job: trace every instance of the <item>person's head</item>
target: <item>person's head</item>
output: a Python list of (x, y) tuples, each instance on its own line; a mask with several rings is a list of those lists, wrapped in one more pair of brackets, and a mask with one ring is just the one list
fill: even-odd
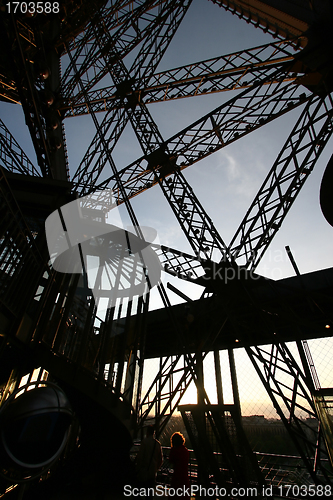
[(185, 443), (185, 439), (183, 435), (179, 432), (175, 432), (171, 437), (170, 442), (171, 440), (171, 446), (173, 447), (177, 447), (182, 445)]
[(146, 430), (146, 435), (147, 437), (155, 435), (154, 434), (155, 430), (154, 425), (149, 425)]

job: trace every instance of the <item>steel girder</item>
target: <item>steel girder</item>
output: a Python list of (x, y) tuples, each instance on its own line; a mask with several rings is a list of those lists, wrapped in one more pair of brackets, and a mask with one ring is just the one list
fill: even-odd
[[(121, 171), (117, 172), (117, 176), (126, 192), (126, 197), (130, 198), (148, 189), (157, 183), (161, 185), (177, 217), (182, 219), (182, 223), (191, 245), (199, 256), (205, 260), (212, 257), (214, 250), (219, 250), (221, 259), (225, 254), (225, 246), (211, 220), (206, 214), (180, 172), (180, 170), (207, 156), (244, 135), (305, 102), (308, 98), (304, 92), (300, 92), (298, 85), (293, 82), (284, 83), (281, 70), (277, 72), (281, 81), (274, 84), (272, 82), (267, 85), (258, 83), (196, 122), (166, 142), (160, 137), (156, 136), (154, 150)], [(107, 154), (114, 146), (125, 123), (125, 111), (117, 109), (117, 117), (123, 117), (117, 123), (117, 128), (112, 129), (113, 135), (108, 138), (108, 152), (101, 146), (97, 149), (95, 139), (91, 147), (93, 156), (100, 151), (97, 161), (92, 169), (90, 165), (90, 156), (80, 177), (86, 181), (85, 172), (89, 167), (89, 189), (94, 183), (97, 190), (111, 185), (119, 205), (123, 200), (117, 182), (114, 186), (112, 177), (96, 186), (94, 179), (98, 178), (107, 162)], [(144, 130), (148, 137), (141, 133), (141, 140), (149, 140), (149, 147), (153, 149), (154, 134), (157, 127), (153, 127), (149, 133), (149, 128)], [(141, 116), (143, 105), (140, 105), (139, 115), (135, 116), (136, 111), (132, 112), (133, 118), (142, 122), (144, 129), (148, 122)], [(181, 205), (186, 216), (182, 217)], [(170, 271), (177, 272), (170, 266)]]
[[(13, 74), (7, 70), (7, 75), (4, 67), (2, 69), (0, 76), (0, 87), (1, 91), (0, 96), (3, 100), (15, 103), (19, 103), (20, 99), (15, 79), (13, 78)], [(22, 39), (30, 49), (34, 50), (36, 47), (35, 33), (31, 28), (22, 22), (22, 20), (18, 20), (17, 23), (19, 34)]]
[[(171, 175), (164, 181), (163, 176), (160, 181), (163, 191), (173, 197), (174, 211), (181, 222), (196, 252), (195, 256), (181, 255), (184, 261), (184, 268), (179, 269), (180, 264), (176, 257), (175, 265), (170, 264), (167, 269), (186, 278), (191, 271), (194, 276), (198, 272), (190, 268), (191, 262), (205, 262), (211, 257), (215, 249), (219, 250), (228, 255), (248, 268), (253, 269), (258, 265), (261, 256), (280, 227), (283, 220), (312, 170), (332, 133), (332, 98), (329, 94), (325, 99), (318, 96), (311, 96), (307, 99), (301, 94), (297, 102), (292, 102), (290, 108), (302, 103), (306, 103), (301, 115), (280, 153), (231, 242), (227, 248), (222, 243), (209, 217), (202, 215), (201, 222), (195, 219), (195, 215), (199, 213), (200, 205), (196, 200), (193, 192), (182, 184), (182, 178), (180, 172)], [(132, 192), (131, 187), (136, 184), (131, 181), (130, 168), (121, 170), (119, 174), (130, 197)], [(141, 178), (153, 179), (154, 172), (146, 167), (142, 171)], [(144, 189), (151, 188), (149, 183)], [(148, 161), (143, 158), (141, 163)], [(193, 268), (198, 268), (196, 263)], [(122, 202), (119, 195), (118, 200)]]
[[(310, 98), (290, 135), (287, 140), (243, 220), (227, 249), (226, 254), (241, 265), (253, 270), (257, 267), (264, 252), (279, 229), (291, 206), (314, 167), (316, 162), (332, 134), (333, 121), (332, 96), (328, 95), (325, 99), (315, 95)], [(207, 259), (183, 254), (171, 256), (171, 249), (170, 256), (172, 260), (168, 264), (168, 270), (185, 279), (191, 279), (198, 275), (198, 263), (205, 265)], [(185, 220), (194, 220), (192, 215)], [(205, 239), (202, 244), (207, 244)], [(170, 184), (172, 188), (172, 182), (166, 184)]]
[[(135, 79), (132, 84), (127, 90), (127, 97), (134, 94), (137, 101), (147, 104), (231, 90), (238, 90), (250, 87), (263, 72), (267, 72), (267, 66), (273, 65), (275, 69), (284, 62), (294, 60), (296, 49), (292, 41), (282, 41), (268, 44), (219, 57), (186, 65), (154, 74), (148, 79)], [(114, 85), (108, 87), (89, 91), (87, 95), (90, 104), (95, 112), (104, 112), (113, 108), (117, 98), (117, 89)], [(88, 114), (87, 105), (82, 94), (72, 96), (61, 105), (61, 110), (65, 117)], [(287, 79), (291, 80), (296, 78), (296, 73), (292, 75), (286, 75)]]
[(27, 125), (29, 130), (36, 153), (38, 164), (43, 176), (52, 178), (53, 176), (51, 165), (51, 149), (47, 139), (47, 128), (44, 116), (46, 103), (42, 103), (41, 94), (44, 90), (44, 85), (42, 81), (36, 78), (32, 64), (26, 57), (25, 53), (28, 49), (30, 44), (25, 38), (20, 36), (19, 29), (22, 25), (13, 17), (6, 17), (2, 12), (0, 19), (2, 44), (5, 48), (5, 53), (7, 57), (7, 63), (10, 69), (9, 72), (15, 82), (16, 90), (23, 108)]
[[(125, 111), (119, 105), (126, 89), (131, 86), (131, 82), (124, 82), (124, 85), (118, 89), (119, 93), (117, 100), (118, 105), (107, 113), (99, 127), (77, 170), (73, 176), (73, 181), (77, 186), (77, 190), (82, 194), (95, 189), (96, 180), (102, 172), (107, 161), (107, 155), (111, 154), (118, 140), (128, 121)], [(130, 79), (137, 78), (140, 73), (142, 78), (148, 78), (154, 70), (172, 38), (179, 24), (190, 3), (186, 2), (175, 10), (173, 4), (166, 6), (150, 27), (149, 37), (146, 37), (144, 43), (139, 52), (138, 57), (132, 65), (129, 71), (130, 75)], [(110, 39), (103, 28), (101, 35), (107, 36), (108, 42), (110, 44)], [(89, 102), (89, 107), (90, 113), (93, 113), (93, 107)], [(108, 60), (105, 64), (108, 70), (111, 68)], [(102, 137), (107, 146), (107, 152), (103, 146)], [(160, 23), (162, 15), (164, 22)], [(136, 63), (139, 59), (140, 64)]]
[(315, 17), (316, 1), (302, 2), (281, 2), (274, 0), (255, 0), (251, 2), (244, 0), (210, 0), (214, 3), (242, 19), (276, 38), (287, 39), (299, 37), (299, 42), (303, 47), (306, 42), (306, 38), (304, 34), (312, 23)]
[[(294, 82), (285, 82), (285, 73), (289, 68), (282, 69), (277, 71), (272, 67), (268, 69), (266, 74), (251, 87), (190, 125), (174, 136), (163, 142), (163, 149), (168, 148), (168, 155), (170, 160), (177, 163), (179, 168), (182, 169), (206, 157), (248, 133), (301, 104), (309, 95), (300, 90), (299, 85)], [(167, 160), (163, 150), (159, 149), (159, 144), (157, 140), (151, 147), (155, 153), (149, 159), (146, 155), (118, 172), (126, 189), (128, 197), (132, 197), (153, 186), (156, 182), (152, 171), (152, 167), (158, 170)], [(105, 163), (105, 152), (101, 151), (94, 166), (88, 165), (85, 160), (81, 162), (80, 171), (80, 177), (76, 173), (72, 181), (78, 184), (77, 190), (81, 192), (84, 187), (82, 180), (86, 179), (89, 171), (90, 186), (95, 189), (102, 189), (109, 186), (114, 189), (111, 176), (98, 184), (98, 178)], [(119, 137), (115, 133), (108, 140), (112, 149)], [(270, 73), (275, 73), (273, 81)], [(118, 109), (118, 116), (123, 112)], [(123, 202), (120, 197), (118, 203)], [(150, 162), (151, 167), (147, 168)], [(103, 128), (105, 118), (102, 123)], [(172, 170), (165, 174), (170, 174)]]
[[(132, 100), (126, 96), (122, 98), (126, 112), (140, 144), (148, 160), (150, 167), (154, 173), (155, 167), (154, 162), (158, 163), (160, 156), (166, 169), (173, 169), (173, 165), (169, 160), (168, 150), (155, 122), (152, 118), (146, 106), (142, 103), (132, 106)], [(223, 242), (214, 228), (212, 221), (208, 222), (208, 218), (199, 202), (183, 176), (179, 173), (177, 179), (177, 187), (175, 178), (171, 187), (171, 197), (168, 191), (162, 186), (163, 191), (176, 215), (183, 229), (185, 229), (185, 222), (189, 214), (185, 211), (183, 219), (181, 216), (182, 212), (186, 210), (185, 206), (191, 202), (192, 212), (195, 212), (196, 218), (201, 217), (197, 224), (199, 226), (194, 228), (189, 240), (193, 247), (199, 254), (203, 239), (205, 239), (204, 233), (204, 229), (201, 228), (202, 224), (210, 224), (210, 232), (214, 232), (215, 241), (220, 247), (224, 246)], [(118, 62), (111, 67), (110, 71), (117, 87), (121, 89), (124, 85), (129, 84), (130, 75), (115, 51), (114, 54), (114, 60)], [(205, 245), (205, 255), (211, 257), (211, 250)], [(101, 44), (106, 43), (101, 36), (99, 39)], [(177, 195), (180, 190), (181, 196)]]
[(7, 170), (11, 172), (18, 173), (39, 177), (40, 175), (39, 171), (35, 167), (26, 155), (10, 132), (5, 125), (1, 119), (0, 121), (0, 160), (2, 164)]
[[(84, 38), (80, 43), (79, 47), (72, 55), (71, 64), (67, 67), (62, 79), (61, 94), (65, 98), (74, 94), (80, 77), (86, 92), (100, 81), (108, 72), (108, 64), (112, 64), (111, 60), (106, 64), (102, 63), (104, 54), (108, 56), (112, 48), (116, 49), (119, 57), (124, 57), (143, 40), (152, 35), (151, 31), (155, 25), (163, 23), (163, 18), (161, 18), (159, 6), (160, 2), (151, 0), (147, 2), (142, 0), (138, 1), (135, 9), (127, 11), (120, 22), (113, 17), (109, 17), (107, 8), (97, 12), (94, 19), (90, 23), (88, 32)], [(100, 16), (106, 19), (102, 29), (103, 31), (107, 31), (117, 27), (116, 31), (112, 36), (112, 42), (101, 47), (97, 38), (93, 35), (95, 27), (99, 25)], [(68, 44), (66, 50), (69, 52), (70, 48)], [(176, 0), (173, 0), (172, 5), (176, 4)], [(140, 23), (144, 24), (141, 30)], [(78, 92), (83, 92), (80, 88)]]
[[(305, 365), (306, 370), (298, 363), (286, 344), (281, 343), (269, 346), (246, 347), (246, 351), (264, 386), (270, 398), (277, 413), (283, 422), (311, 476), (315, 483), (327, 482), (332, 483), (333, 478), (330, 471), (320, 459), (325, 459), (328, 463), (328, 455), (323, 440), (322, 432), (319, 422), (317, 427), (312, 427), (307, 419), (318, 419), (313, 399), (314, 385), (311, 375), (306, 372), (310, 369)], [(305, 358), (303, 343), (298, 341), (298, 348), (301, 358)]]
[[(64, 171), (68, 170), (65, 140), (64, 134), (52, 131), (58, 127), (53, 124), (54, 119), (61, 121), (61, 116), (58, 111), (53, 109), (56, 96), (51, 94), (48, 83), (48, 79), (39, 78), (31, 58), (31, 46), (38, 62), (42, 54), (46, 62), (48, 55), (38, 53), (37, 47), (43, 47), (45, 35), (42, 31), (42, 26), (36, 25), (34, 30), (15, 18), (11, 20), (2, 13), (2, 34), (7, 53), (11, 54), (12, 80), (2, 82), (6, 90), (5, 97), (9, 93), (9, 99), (13, 90), (15, 101), (17, 92), (22, 104), (42, 174), (47, 177), (59, 177), (66, 178), (66, 173), (59, 172), (59, 168), (55, 168), (55, 163), (59, 162), (59, 156), (64, 153), (60, 170)], [(119, 20), (116, 15), (124, 2), (117, 2), (114, 6), (103, 11), (105, 19), (109, 21), (109, 29), (119, 27), (113, 35), (113, 42), (121, 49), (123, 57), (146, 36), (150, 36), (150, 22), (154, 15), (148, 14), (148, 19), (144, 18), (144, 13), (160, 2), (140, 2), (134, 13), (127, 7)], [(72, 64), (68, 66), (61, 80), (61, 88), (51, 88), (52, 92), (65, 96), (67, 92), (73, 92), (79, 76), (86, 76), (84, 83), (86, 87), (96, 84), (96, 78), (90, 83), (90, 73), (101, 75), (102, 71), (98, 63), (101, 53), (94, 53), (96, 46), (90, 44), (90, 28), (76, 50)], [(146, 25), (141, 33), (132, 26), (143, 15), (142, 22)], [(16, 39), (16, 47), (11, 48), (9, 38)], [(60, 26), (58, 26), (58, 38), (54, 41), (55, 45), (60, 37)], [(53, 74), (57, 72), (55, 60), (52, 69)], [(55, 50), (59, 58), (61, 49)], [(50, 113), (54, 114), (56, 118), (49, 118)], [(72, 75), (74, 63), (76, 74)], [(58, 142), (52, 136), (57, 134)], [(61, 146), (62, 142), (63, 150), (57, 151)], [(66, 43), (63, 39), (61, 44)]]
[(1, 230), (0, 248), (1, 270), (1, 286), (0, 301), (13, 316), (19, 318), (19, 311), (24, 303), (31, 301), (31, 293), (34, 293), (43, 272), (46, 268), (42, 263), (43, 259), (36, 244), (35, 240), (15, 199), (5, 175), (4, 169), (0, 166), (0, 191), (1, 209), (5, 212), (0, 224)]
[[(62, 49), (69, 50), (82, 51), (84, 46), (92, 42), (93, 38), (93, 34), (91, 28), (91, 21), (97, 11), (103, 10), (104, 20), (110, 29), (115, 29), (122, 24), (127, 22), (128, 15), (133, 12), (136, 8), (141, 6), (143, 2), (139, 0), (132, 1), (130, 0), (116, 0), (113, 2), (107, 2), (104, 0), (97, 0), (81, 6), (85, 11), (82, 16), (82, 9), (74, 9), (74, 12), (68, 11), (68, 6), (66, 6), (66, 21), (63, 26), (61, 39), (57, 43), (59, 47), (65, 41), (68, 46)], [(76, 14), (79, 19), (73, 23), (72, 19)], [(159, 2), (155, 2), (150, 5), (158, 5)], [(148, 2), (146, 2), (149, 10)]]
[[(275, 93), (266, 98), (256, 100), (257, 90), (245, 91), (240, 101), (236, 98), (185, 130), (176, 137), (163, 143), (163, 147), (117, 173), (121, 180), (128, 198), (135, 196), (157, 183), (161, 185), (164, 193), (171, 202), (174, 212), (184, 228), (197, 258), (201, 257), (204, 261), (212, 257), (214, 250), (219, 250), (221, 260), (227, 253), (231, 258), (242, 257), (241, 250), (237, 253), (229, 247), (227, 251), (211, 220), (206, 214), (182, 175), (180, 170), (187, 165), (177, 165), (176, 158), (188, 156), (190, 165), (193, 158), (197, 161), (249, 132), (289, 110), (314, 99), (316, 105), (319, 99), (300, 93), (296, 84), (290, 83), (279, 87), (275, 85)], [(331, 133), (330, 97), (327, 102), (322, 104), (323, 108), (313, 105), (314, 110), (318, 113), (318, 119), (313, 121), (308, 110), (308, 105), (299, 121), (287, 142), (293, 144), (293, 153), (302, 155), (305, 147), (311, 149), (304, 166), (312, 168), (322, 149), (316, 145), (320, 141), (325, 144)], [(297, 193), (303, 184), (296, 179), (304, 179), (303, 169), (296, 168), (291, 176), (289, 171), (284, 181), (297, 183), (292, 193)], [(284, 172), (291, 160), (282, 152), (278, 162), (272, 166), (270, 177), (275, 178), (283, 160), (286, 164)], [(237, 113), (237, 109), (242, 99), (253, 102), (253, 107), (248, 110), (245, 106), (244, 117)], [(280, 198), (277, 204), (283, 218), (291, 205)], [(272, 238), (279, 227), (265, 226), (264, 236)], [(117, 197), (118, 203), (123, 203), (116, 185), (111, 184)], [(103, 188), (111, 183), (112, 178), (97, 186)], [(188, 151), (185, 141), (188, 136), (192, 148)], [(265, 190), (267, 179), (257, 196), (262, 197), (261, 192)], [(180, 151), (171, 151), (172, 144), (176, 144)], [(295, 138), (300, 134), (300, 127), (302, 132), (297, 143)], [(295, 96), (293, 101), (288, 99), (290, 95)], [(174, 268), (170, 267), (171, 272), (179, 272)], [(258, 203), (256, 197), (253, 207)], [(294, 198), (288, 194), (291, 202)], [(309, 132), (305, 133), (307, 125)], [(264, 237), (259, 243), (264, 243)], [(237, 235), (232, 241), (233, 245)]]
[(269, 173), (230, 244), (229, 251), (238, 259), (244, 258), (244, 265), (254, 269), (258, 264), (263, 253), (280, 227), (291, 206), (314, 167), (316, 162), (333, 132), (333, 106), (332, 95), (330, 94), (325, 98), (313, 96), (306, 105), (295, 126), (283, 147)]

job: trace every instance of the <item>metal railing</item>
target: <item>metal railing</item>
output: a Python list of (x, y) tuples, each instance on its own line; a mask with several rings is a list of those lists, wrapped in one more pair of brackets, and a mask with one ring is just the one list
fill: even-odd
[[(259, 466), (265, 480), (265, 487), (271, 487), (274, 494), (274, 498), (284, 498), (281, 494), (291, 485), (308, 487), (314, 483), (305, 466), (300, 456), (274, 454), (255, 452), (254, 453), (257, 458)], [(157, 484), (170, 487), (173, 471), (173, 467), (168, 458), (171, 448), (163, 445), (163, 463), (157, 474)], [(193, 449), (189, 449), (189, 457), (188, 472), (190, 485), (197, 485), (199, 474), (197, 460)], [(133, 446), (130, 453), (130, 458), (134, 463), (140, 446), (140, 442), (136, 441)], [(213, 476), (211, 476), (211, 486), (215, 487)], [(322, 484), (326, 483), (325, 478), (317, 478), (322, 480)], [(230, 484), (226, 482), (226, 486), (236, 486), (232, 484)], [(329, 461), (327, 460), (327, 467), (329, 471)], [(222, 455), (216, 452), (215, 455)]]

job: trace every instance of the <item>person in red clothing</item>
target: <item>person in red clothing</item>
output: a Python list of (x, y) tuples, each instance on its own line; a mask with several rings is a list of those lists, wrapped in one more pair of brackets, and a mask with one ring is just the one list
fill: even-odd
[(183, 435), (179, 432), (175, 432), (171, 437), (171, 449), (169, 457), (169, 461), (173, 464), (174, 471), (171, 482), (171, 487), (175, 489), (175, 490), (179, 489), (179, 491), (183, 493), (174, 497), (178, 498), (189, 499), (191, 495), (186, 492), (190, 490), (190, 484), (188, 474), (188, 468), (189, 454), (188, 450), (185, 446), (185, 439)]

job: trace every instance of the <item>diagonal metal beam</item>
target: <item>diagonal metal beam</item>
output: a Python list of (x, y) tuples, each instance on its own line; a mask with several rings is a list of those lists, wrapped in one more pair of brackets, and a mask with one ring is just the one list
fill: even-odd
[(327, 474), (328, 472), (324, 465), (317, 460), (318, 455), (327, 456), (326, 450), (320, 447), (320, 430), (319, 421), (316, 429), (310, 425), (304, 417), (318, 420), (312, 396), (312, 381), (308, 380), (306, 375), (285, 343), (279, 343), (271, 346), (246, 347), (246, 351), (278, 414), (284, 424), (312, 478), (315, 483), (322, 483), (322, 478), (318, 473), (322, 474), (328, 483), (332, 484), (332, 476)]
[[(228, 247), (227, 254), (239, 264), (253, 270), (257, 267), (263, 254), (277, 232), (292, 205), (316, 163), (333, 131), (333, 102), (331, 94), (324, 98), (314, 95), (307, 103), (295, 126), (265, 180)], [(177, 259), (173, 252), (168, 270), (182, 278), (190, 280), (200, 276), (200, 261), (203, 268), (206, 260), (180, 254)], [(172, 188), (171, 177), (164, 183)]]
[[(155, 8), (162, 4), (166, 0), (157, 0), (150, 2), (143, 0), (116, 0), (113, 2), (105, 2), (105, 0), (100, 0), (99, 5), (95, 3), (95, 11), (100, 10), (100, 5), (104, 5), (103, 11), (104, 15), (103, 19), (110, 29), (115, 30), (123, 24), (127, 22), (128, 16), (145, 2), (147, 11)], [(82, 9), (85, 6), (81, 6), (78, 12), (79, 21), (77, 22), (78, 28), (73, 31), (73, 22), (72, 20), (75, 15), (75, 11), (72, 15), (73, 17), (68, 19), (63, 28), (61, 40), (57, 43), (60, 47), (66, 41), (66, 47), (61, 47), (65, 52), (81, 50), (87, 44), (91, 44), (94, 39), (94, 34), (90, 22), (83, 26), (80, 18), (82, 18)], [(88, 14), (91, 20), (93, 18), (91, 7), (87, 6)], [(66, 32), (67, 29), (69, 33)]]
[[(214, 150), (213, 144), (217, 142), (217, 148), (224, 146), (223, 135), (233, 140), (240, 134), (234, 131), (235, 122), (240, 123), (244, 126), (244, 118), (239, 111), (239, 100), (245, 99), (255, 118), (255, 126), (260, 126), (265, 119), (260, 115), (261, 107), (271, 120), (277, 108), (277, 116), (304, 102), (304, 95), (294, 103), (289, 100), (288, 86), (280, 82), (274, 86), (275, 94), (268, 93), (268, 87), (261, 86), (255, 87), (251, 92), (245, 91), (240, 98), (233, 100), (197, 122), (190, 128), (191, 134), (187, 129), (176, 137), (164, 142), (144, 103), (139, 103), (135, 109), (128, 108), (127, 112), (142, 148), (146, 153), (140, 164), (136, 163), (118, 174), (129, 198), (150, 187), (156, 183), (160, 185), (189, 241), (196, 255), (202, 259), (219, 261), (226, 258), (226, 246), (209, 218), (180, 171), (181, 167), (175, 165), (180, 154), (173, 154), (169, 151), (173, 145), (178, 146), (182, 152), (189, 146), (185, 142), (186, 133), (190, 136), (190, 141), (192, 148), (199, 143), (200, 148), (205, 147), (208, 155)], [(128, 78), (122, 65), (117, 73), (113, 68), (113, 76), (118, 84)], [(295, 84), (289, 83), (289, 90), (294, 96), (297, 89)], [(205, 150), (201, 149), (196, 154), (196, 158), (205, 156)], [(222, 132), (223, 118), (231, 116), (229, 125), (227, 120)], [(248, 124), (242, 131), (246, 133), (252, 128)], [(133, 172), (133, 180), (125, 177)], [(133, 185), (136, 189), (139, 184), (139, 190), (133, 192)], [(118, 203), (123, 202), (118, 196)], [(189, 154), (187, 149), (183, 156)], [(210, 127), (207, 132), (207, 122)], [(116, 192), (117, 186), (112, 190)], [(190, 150), (189, 155), (194, 153)], [(204, 140), (203, 144), (198, 142)]]
[(314, 2), (302, 2), (302, 4), (291, 2), (278, 2), (270, 0), (263, 0), (250, 2), (247, 0), (210, 0), (214, 3), (242, 19), (251, 24), (257, 28), (261, 28), (264, 32), (272, 35), (276, 38), (287, 39), (299, 37), (299, 43), (304, 46), (307, 40), (304, 34), (314, 21), (316, 9), (312, 4)]
[[(276, 233), (288, 211), (320, 155), (332, 132), (332, 110), (331, 95), (324, 99), (317, 96), (307, 97), (308, 101), (297, 123), (252, 205), (228, 248), (228, 253), (237, 259), (239, 263), (253, 269), (258, 265), (261, 256)], [(150, 187), (156, 182), (156, 177), (152, 169), (141, 166), (143, 162), (139, 165), (141, 169), (136, 170), (137, 164), (132, 165), (132, 172), (127, 168), (120, 172), (128, 196), (134, 195)], [(177, 274), (181, 273), (183, 278), (191, 273), (196, 274), (189, 268), (191, 260), (187, 260), (183, 267), (177, 261), (175, 266), (170, 266), (169, 270)], [(176, 174), (170, 174), (169, 180), (161, 182), (171, 193)], [(297, 103), (305, 102), (304, 95)], [(137, 191), (129, 191), (135, 186)]]
[(279, 229), (291, 206), (313, 169), (319, 157), (333, 132), (333, 102), (332, 95), (330, 94), (325, 98), (315, 95), (308, 101), (296, 124), (278, 156), (264, 182), (230, 243), (228, 252), (243, 265), (250, 269), (254, 269), (258, 265), (262, 255)]
[[(156, 178), (161, 187), (164, 194), (176, 216), (195, 253), (199, 256), (204, 256), (207, 260), (211, 259), (215, 250), (219, 251), (218, 260), (224, 259), (226, 247), (221, 237), (182, 174), (178, 172), (173, 176), (172, 183), (162, 184), (163, 174), (161, 179), (155, 172), (154, 163), (159, 162), (161, 157), (166, 169), (173, 169), (173, 165), (168, 158), (169, 154), (167, 149), (164, 145), (164, 140), (145, 104), (141, 103), (133, 103), (126, 93), (122, 98), (126, 112), (142, 149), (146, 155)], [(113, 56), (114, 64), (109, 69), (116, 86), (120, 89), (130, 84), (130, 75), (121, 59), (117, 55), (114, 49)], [(98, 37), (101, 44), (108, 43), (109, 33), (105, 29), (104, 38), (103, 33)]]
[(162, 178), (157, 177), (160, 186), (189, 242), (198, 260), (202, 259), (202, 262), (214, 260), (216, 262), (227, 259), (227, 248), (213, 222), (206, 212), (181, 172), (180, 171), (171, 175), (167, 180), (169, 182), (163, 182)]
[(47, 177), (53, 177), (51, 158), (51, 149), (47, 140), (46, 125), (45, 120), (43, 116), (42, 105), (34, 75), (31, 62), (27, 58), (25, 52), (27, 41), (20, 36), (19, 31), (23, 25), (12, 15), (6, 17), (4, 13), (0, 13), (0, 34), (7, 64), (9, 65), (23, 109), (27, 126), (28, 126), (36, 153), (38, 164), (43, 175)]
[[(83, 84), (86, 92), (99, 82), (108, 72), (108, 64), (113, 63), (109, 59), (107, 64), (103, 63), (103, 56), (107, 56), (112, 48), (116, 48), (120, 57), (124, 57), (145, 38), (150, 36), (152, 28), (157, 21), (161, 22), (160, 10), (157, 6), (161, 3), (151, 0), (147, 2), (140, 0), (136, 9), (132, 12), (128, 12), (124, 17), (123, 21), (115, 32), (107, 45), (101, 46), (95, 35), (92, 40), (81, 45), (77, 51), (71, 56), (71, 62), (64, 73), (62, 80), (61, 93), (63, 98), (67, 98), (74, 94), (77, 87), (79, 94), (84, 94), (78, 85), (78, 78), (81, 78)], [(105, 14), (103, 9), (96, 14), (90, 25), (90, 34), (92, 34)], [(106, 21), (104, 29), (110, 31), (114, 26), (114, 20), (111, 18), (110, 22)], [(176, 0), (169, 0), (168, 4), (174, 5)], [(151, 11), (152, 6), (156, 8)]]
[[(211, 59), (190, 64), (154, 74), (149, 80), (140, 78), (134, 82), (133, 87), (135, 91), (128, 89), (127, 96), (135, 94), (137, 100), (146, 104), (155, 102), (166, 101), (218, 92), (248, 88), (271, 66), (277, 67), (285, 62), (294, 60), (295, 54), (295, 48), (292, 41), (271, 43)], [(88, 92), (88, 99), (95, 112), (106, 111), (112, 108), (117, 100), (116, 86), (110, 86)], [(87, 114), (87, 104), (82, 95), (74, 95), (63, 103), (61, 109), (65, 117), (82, 115)], [(295, 79), (297, 74), (285, 76), (287, 80)]]
[(23, 174), (33, 176), (40, 177), (41, 175), (26, 155), (1, 119), (0, 122), (0, 161), (3, 167), (10, 172)]
[[(155, 150), (153, 155), (149, 158), (145, 155), (120, 171), (119, 175), (129, 197), (134, 197), (157, 183), (152, 167), (156, 170), (162, 170), (166, 161), (165, 150), (168, 149), (168, 160), (176, 164), (181, 170), (208, 156), (245, 135), (304, 103), (310, 97), (309, 93), (302, 92), (296, 82), (284, 82), (286, 67), (274, 75), (274, 82), (265, 85), (266, 80), (260, 81), (237, 96), (231, 99), (164, 142), (163, 149)], [(112, 175), (97, 185), (98, 176), (91, 180), (95, 189), (102, 189), (109, 185), (113, 185)], [(170, 175), (172, 171), (164, 168), (164, 176)], [(117, 203), (122, 203), (121, 197)], [(266, 78), (270, 79), (270, 75)]]
[[(95, 185), (103, 170), (107, 163), (107, 156), (112, 152), (128, 121), (128, 117), (125, 111), (121, 106), (121, 97), (129, 86), (129, 82), (125, 82), (124, 84), (119, 86), (119, 94), (117, 98), (117, 104), (104, 118), (77, 170), (73, 177), (73, 181), (80, 194), (84, 194), (88, 191), (95, 189)], [(192, 1), (187, 1), (180, 4), (176, 10), (172, 4), (166, 4), (161, 13), (160, 17), (155, 19), (151, 27), (151, 33), (150, 37), (145, 39), (137, 57), (129, 71), (132, 79), (138, 78), (139, 72), (142, 78), (149, 78), (154, 71), (164, 53), (188, 8)], [(109, 39), (109, 35), (104, 28), (99, 36), (106, 39), (106, 44)], [(107, 147), (107, 152), (103, 144), (101, 138), (106, 141)], [(89, 102), (89, 109), (92, 114), (93, 108)], [(109, 70), (112, 71), (112, 66), (107, 62)]]
[[(94, 11), (92, 11), (91, 6), (81, 5), (80, 9), (76, 9), (74, 8), (72, 12), (67, 13), (66, 22), (62, 28), (61, 40), (58, 43), (58, 47), (66, 43), (66, 46), (61, 48), (66, 52), (73, 51), (82, 50), (83, 46), (92, 42), (94, 37), (90, 22), (82, 26), (82, 20), (87, 14), (91, 20), (97, 11), (103, 8), (103, 18), (107, 23), (110, 28), (115, 29), (125, 22), (128, 16), (133, 10), (133, 1), (125, 0), (116, 0), (113, 2), (105, 2), (105, 0), (100, 0), (94, 3)], [(135, 2), (136, 6), (141, 5), (143, 1), (137, 0)]]
[[(115, 8), (105, 6), (97, 10), (92, 20), (85, 31), (80, 32), (76, 38), (71, 42), (64, 43), (65, 54), (71, 52), (71, 60), (62, 77), (62, 93), (63, 97), (74, 94), (76, 87), (78, 92), (82, 94), (79, 87), (77, 87), (77, 80), (75, 83), (75, 67), (76, 69), (76, 74), (80, 73), (81, 79), (85, 72), (96, 65), (100, 56), (98, 42), (95, 37), (94, 26), (99, 21), (99, 17), (103, 19), (108, 29), (117, 31), (114, 34), (116, 39), (122, 37), (131, 26), (132, 15), (132, 11), (127, 9), (122, 14), (120, 23), (116, 15), (117, 7), (122, 3), (120, 0), (115, 3)], [(143, 12), (138, 7), (142, 7), (142, 2), (139, 1), (136, 12), (133, 17), (134, 18)], [(93, 75), (98, 77), (95, 70)]]

